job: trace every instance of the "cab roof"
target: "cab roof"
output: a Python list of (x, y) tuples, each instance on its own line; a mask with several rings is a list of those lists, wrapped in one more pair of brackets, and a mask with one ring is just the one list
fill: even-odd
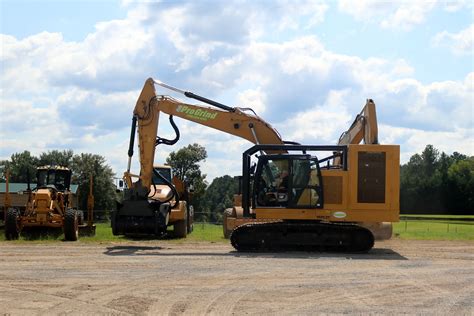
[(45, 166), (41, 166), (37, 167), (37, 170), (59, 170), (70, 171), (70, 169), (66, 167), (62, 166), (54, 165), (43, 165)]
[(170, 165), (158, 164), (157, 165), (153, 165), (153, 168), (170, 169), (171, 169), (171, 166)]

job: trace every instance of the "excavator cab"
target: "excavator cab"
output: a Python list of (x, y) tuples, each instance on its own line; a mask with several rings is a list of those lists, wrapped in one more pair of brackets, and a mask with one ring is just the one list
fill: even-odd
[(308, 208), (323, 208), (322, 178), (317, 157), (309, 155), (289, 155), (264, 155), (259, 157), (254, 183), (252, 198), (253, 209), (261, 207)]

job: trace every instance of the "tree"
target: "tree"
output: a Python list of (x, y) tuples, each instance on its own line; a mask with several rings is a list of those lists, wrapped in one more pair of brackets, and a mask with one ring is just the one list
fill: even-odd
[(467, 156), (463, 154), (457, 153), (459, 152), (454, 152), (451, 156), (450, 158), (454, 160), (454, 162), (457, 162), (468, 159), (468, 156)]
[(10, 182), (20, 182), (24, 183), (28, 182), (28, 173), (29, 175), (29, 179), (31, 183), (36, 182), (36, 168), (38, 164), (38, 160), (36, 157), (32, 156), (30, 152), (25, 150), (21, 153), (12, 154), (11, 159), (8, 165), (10, 172)]
[(41, 166), (46, 165), (56, 165), (64, 167), (70, 167), (73, 157), (74, 154), (72, 150), (65, 150), (61, 151), (57, 150), (51, 150), (53, 151), (44, 152), (40, 154), (39, 160), (38, 164)]
[(238, 181), (230, 176), (226, 175), (224, 176), (215, 178), (206, 190), (204, 197), (205, 209), (205, 213), (208, 214), (210, 221), (215, 222), (222, 223), (222, 219), (224, 210), (233, 206), (233, 195), (237, 193), (238, 185)]
[(207, 157), (207, 153), (205, 147), (195, 143), (179, 149), (177, 152), (172, 152), (166, 160), (166, 163), (170, 165), (173, 169), (173, 174), (183, 181), (194, 178), (200, 176), (200, 168), (198, 164), (200, 161), (204, 161)]
[(207, 186), (207, 181), (205, 180), (206, 174), (194, 177), (191, 183), (192, 183), (194, 191), (193, 190), (192, 198), (190, 202), (193, 206), (195, 211), (195, 215), (194, 219), (197, 221), (209, 221), (209, 217), (205, 210), (204, 205), (205, 199), (204, 197)]
[(10, 170), (10, 161), (8, 160), (0, 160), (0, 183), (2, 183), (6, 182), (6, 171), (9, 170)]
[(422, 169), (423, 167), (422, 172), (423, 172), (425, 177), (429, 177), (434, 174), (434, 173), (436, 169), (439, 157), (439, 150), (435, 149), (433, 145), (427, 145), (423, 151), (421, 155)]
[(400, 207), (402, 213), (447, 213), (451, 214), (468, 213), (474, 213), (473, 196), (474, 167), (471, 161), (474, 158), (469, 158), (465, 155), (455, 152), (450, 156), (444, 153), (441, 153), (431, 145), (427, 145), (421, 155), (417, 154), (413, 155), (407, 164), (401, 166), (400, 179)]
[(172, 167), (174, 175), (185, 182), (193, 185), (194, 189), (192, 197), (192, 203), (194, 207), (196, 216), (196, 220), (205, 220), (202, 213), (204, 212), (203, 198), (207, 185), (205, 179), (206, 175), (201, 173), (200, 167), (198, 163), (206, 159), (207, 155), (206, 149), (202, 146), (196, 143), (182, 148), (175, 152), (170, 153), (169, 157), (166, 159), (166, 163)]
[(474, 157), (472, 157), (457, 161), (450, 166), (448, 170), (448, 180), (451, 198), (449, 208), (450, 210), (465, 214), (470, 214), (474, 213)]
[(113, 180), (114, 174), (111, 168), (107, 165), (104, 157), (98, 155), (87, 153), (81, 153), (80, 155), (76, 155), (72, 158), (71, 167), (73, 174), (72, 181), (79, 185), (78, 191), (79, 197), (79, 209), (87, 209), (87, 199), (89, 192), (89, 181), (91, 174), (93, 177), (93, 193), (95, 201), (95, 209), (108, 210), (112, 209), (115, 205), (115, 186)]

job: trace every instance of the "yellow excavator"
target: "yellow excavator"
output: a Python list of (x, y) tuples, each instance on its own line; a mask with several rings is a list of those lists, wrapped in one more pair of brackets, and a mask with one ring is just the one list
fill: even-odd
[[(356, 117), (348, 130), (342, 133), (338, 141), (337, 145), (341, 146), (356, 145), (363, 143), (369, 145), (378, 145), (378, 128), (375, 103), (370, 98), (366, 103), (362, 110)], [(224, 215), (223, 227), (224, 237), (229, 238), (235, 227), (248, 223), (259, 222), (266, 222), (268, 219), (252, 217), (244, 217), (241, 201), (241, 193), (234, 196), (234, 207), (225, 210)], [(356, 224), (370, 229), (376, 240), (383, 240), (390, 239), (392, 235), (392, 226), (391, 222), (395, 216), (386, 213), (387, 218), (385, 222), (372, 221), (371, 218), (363, 222), (358, 222)], [(326, 162), (326, 166), (321, 166), (323, 178), (323, 182), (328, 186), (333, 186), (333, 181), (341, 181), (340, 178), (333, 177), (334, 172), (330, 172), (327, 170), (337, 170), (343, 168), (342, 161), (343, 155), (336, 150), (329, 166), (329, 159), (320, 159), (319, 162)], [(372, 178), (364, 178), (362, 184), (367, 187), (372, 184), (372, 187), (367, 189), (371, 191), (367, 194), (373, 195), (379, 190), (384, 189), (380, 179)], [(329, 190), (324, 192), (327, 197), (333, 196), (337, 192), (338, 200), (342, 201), (342, 192), (339, 188), (338, 191)], [(395, 181), (398, 176), (398, 168), (395, 160), (388, 166), (395, 171), (394, 178), (390, 177), (390, 181)], [(372, 147), (374, 148), (395, 150), (394, 155), (399, 155), (397, 147)], [(395, 195), (389, 198), (392, 204), (399, 200), (399, 197)], [(393, 204), (392, 209), (398, 217), (398, 204)], [(271, 190), (265, 189), (270, 192), (266, 195), (275, 195), (276, 189)], [(388, 192), (398, 192), (398, 188), (395, 187)], [(330, 207), (329, 202), (332, 198), (326, 199), (327, 207)], [(345, 202), (341, 204), (346, 208), (348, 200), (347, 197)], [(341, 184), (344, 189), (348, 184)], [(383, 205), (381, 209), (388, 207), (388, 205)], [(349, 148), (362, 148), (352, 146)], [(342, 212), (337, 215), (343, 216)], [(336, 209), (340, 209), (339, 205)]]
[[(174, 225), (174, 229), (182, 238), (183, 224), (177, 221), (188, 219), (187, 223), (188, 231), (192, 229), (192, 220), (188, 216), (193, 212), (186, 198), (188, 190), (184, 190), (184, 184), (175, 177), (171, 181), (162, 170), (153, 167), (156, 146), (161, 144), (168, 145), (173, 145), (179, 140), (180, 134), (173, 118), (175, 116), (231, 134), (242, 137), (254, 143), (283, 144), (277, 131), (253, 113), (251, 109), (237, 108), (232, 108), (189, 92), (185, 92), (167, 85), (160, 81), (149, 78), (145, 84), (134, 108), (128, 154), (128, 166), (124, 176), (125, 187), (123, 199), (111, 215), (111, 227), (114, 235), (152, 235), (159, 236), (165, 234), (168, 226)], [(156, 94), (155, 84), (180, 92), (190, 97), (212, 105), (218, 109), (183, 103), (170, 97)], [(168, 114), (170, 123), (176, 134), (175, 138), (171, 140), (157, 136), (160, 114)], [(139, 176), (130, 172), (131, 162), (134, 152), (134, 143), (138, 124), (138, 133), (140, 170)], [(156, 194), (157, 190), (170, 192), (166, 197)]]
[[(115, 222), (120, 221), (122, 226), (139, 227), (143, 230), (150, 223), (155, 227), (166, 225), (170, 206), (163, 203), (151, 207), (147, 200), (150, 182), (149, 178), (156, 144), (174, 145), (180, 137), (172, 116), (177, 116), (246, 139), (256, 144), (242, 154), (242, 175), (240, 179), (240, 192), (234, 199), (235, 204), (225, 223), (231, 232), (230, 237), (232, 245), (239, 251), (253, 251), (292, 248), (341, 250), (346, 251), (369, 251), (374, 245), (374, 235), (366, 223), (373, 224), (398, 221), (399, 213), (399, 145), (355, 144), (358, 138), (352, 135), (351, 129), (342, 137), (338, 145), (306, 145), (283, 141), (278, 132), (248, 108), (230, 107), (187, 91), (181, 90), (150, 78), (146, 83), (135, 106), (129, 152), (129, 167), (133, 149), (133, 142), (137, 119), (139, 128), (141, 171), (137, 181), (132, 184), (129, 169), (124, 175), (130, 189), (129, 207), (126, 216), (117, 212)], [(155, 94), (156, 84), (213, 106), (213, 108), (183, 103), (169, 97)], [(167, 140), (156, 136), (160, 111), (170, 115), (170, 121), (176, 133), (175, 140)]]
[[(399, 145), (379, 145), (375, 103), (368, 99), (366, 104), (349, 129), (340, 136), (337, 146), (313, 146), (303, 145), (281, 146), (269, 145), (255, 146), (244, 153), (243, 162), (242, 192), (234, 198), (236, 202), (233, 208), (226, 210), (224, 221), (224, 234), (229, 236), (235, 248), (243, 250), (250, 250), (284, 248), (319, 248), (349, 251), (367, 251), (372, 248), (375, 239), (387, 239), (391, 237), (392, 231), (391, 222), (399, 221)], [(259, 156), (256, 171), (252, 172), (250, 165), (250, 157), (259, 150), (284, 149), (288, 152), (301, 150), (302, 154), (267, 155)], [(282, 174), (289, 174), (288, 185), (282, 189), (278, 184)], [(363, 139), (365, 144), (359, 144)]]

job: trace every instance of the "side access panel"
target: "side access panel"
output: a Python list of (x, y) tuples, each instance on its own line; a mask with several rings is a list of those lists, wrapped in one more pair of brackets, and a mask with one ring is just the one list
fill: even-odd
[(399, 202), (400, 180), (400, 147), (397, 145), (349, 145), (349, 157), (348, 161), (349, 175), (349, 201), (348, 208), (355, 214), (359, 214), (364, 218), (362, 221), (374, 222), (383, 221), (387, 221), (394, 222), (399, 220)]

